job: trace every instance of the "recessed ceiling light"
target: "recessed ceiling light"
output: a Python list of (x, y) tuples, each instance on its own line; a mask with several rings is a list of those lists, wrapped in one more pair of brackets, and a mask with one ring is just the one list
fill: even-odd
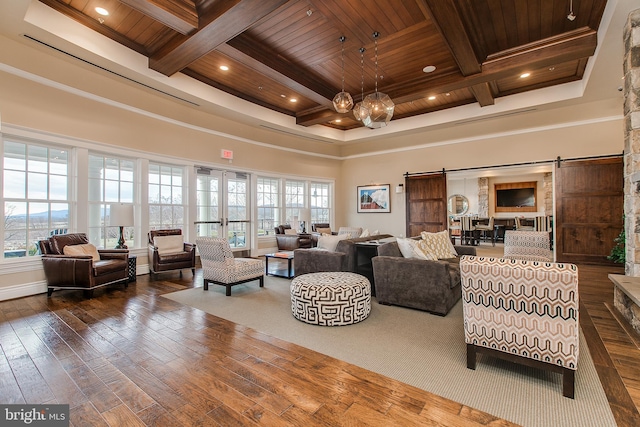
[(450, 96), (450, 93), (448, 92), (444, 94), (446, 95), (444, 96)]
[(430, 73), (436, 70), (436, 67), (432, 65), (428, 65), (430, 66), (426, 66), (423, 68), (423, 72), (428, 73)]
[(297, 99), (295, 98), (292, 98), (291, 97), (290, 102), (294, 103), (297, 102)]
[(341, 123), (341, 119), (337, 119), (336, 118), (335, 123)]
[(530, 76), (530, 73), (526, 72), (522, 74), (521, 73), (520, 78), (526, 78)]
[(101, 7), (96, 7), (95, 10), (97, 13), (103, 16), (108, 16), (109, 14), (108, 10), (105, 9)]
[(225, 65), (221, 65), (219, 68), (224, 71), (228, 71), (229, 69), (229, 67)]
[(430, 96), (429, 95), (428, 100), (435, 100), (436, 98), (436, 96), (432, 96), (434, 95)]
[(286, 95), (283, 94), (279, 95), (283, 98), (286, 98)]

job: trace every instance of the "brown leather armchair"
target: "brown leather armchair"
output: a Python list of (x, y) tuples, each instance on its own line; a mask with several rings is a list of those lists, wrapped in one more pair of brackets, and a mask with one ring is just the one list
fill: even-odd
[[(127, 288), (128, 284), (128, 249), (106, 249), (96, 250), (94, 246), (81, 246), (77, 245), (89, 245), (90, 243), (85, 233), (72, 233), (51, 236), (46, 240), (39, 241), (39, 245), (47, 284), (48, 296), (51, 296), (53, 291), (59, 289), (66, 289), (85, 290), (85, 297), (92, 297), (95, 288), (122, 282)], [(66, 246), (79, 246), (73, 251), (79, 253), (87, 252), (87, 255), (65, 255)], [(94, 259), (91, 253), (100, 259)]]
[(158, 247), (154, 242), (154, 238), (168, 236), (182, 236), (182, 230), (178, 229), (166, 229), (162, 230), (151, 230), (148, 234), (148, 256), (151, 275), (156, 273), (179, 269), (182, 277), (182, 269), (189, 268), (195, 276), (195, 253), (196, 245), (191, 243), (184, 243), (174, 252), (162, 254)]
[(292, 229), (290, 225), (286, 224), (284, 225), (280, 225), (274, 228), (278, 250), (291, 251), (300, 248), (312, 248), (312, 239), (310, 234), (285, 234), (285, 230)]

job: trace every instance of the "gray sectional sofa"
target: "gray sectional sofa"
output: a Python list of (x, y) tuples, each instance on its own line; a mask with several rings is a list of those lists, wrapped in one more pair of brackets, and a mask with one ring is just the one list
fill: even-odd
[(359, 242), (385, 239), (393, 236), (386, 234), (380, 234), (367, 237), (362, 237), (342, 240), (337, 244), (335, 252), (318, 249), (296, 249), (294, 252), (294, 271), (296, 277), (303, 274), (318, 272), (345, 271), (350, 272), (357, 272), (357, 255), (355, 243)]
[[(459, 264), (459, 258), (445, 260), (431, 261), (418, 259), (404, 258), (396, 241), (381, 245), (378, 249), (378, 256), (372, 258), (376, 297), (380, 304), (400, 306), (423, 310), (443, 316), (447, 314), (450, 310), (461, 297), (461, 288)], [(454, 246), (458, 255), (476, 255), (476, 247), (466, 246)]]

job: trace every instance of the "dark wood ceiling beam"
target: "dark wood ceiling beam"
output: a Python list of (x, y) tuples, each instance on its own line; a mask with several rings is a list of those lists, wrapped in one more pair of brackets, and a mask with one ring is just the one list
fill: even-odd
[(171, 46), (167, 50), (163, 49), (149, 59), (149, 67), (168, 76), (173, 75), (201, 57), (244, 31), (288, 1), (286, 0), (230, 0), (222, 3), (216, 3), (221, 9), (210, 22), (198, 31), (176, 46)]
[(325, 109), (327, 110), (316, 111), (309, 113), (302, 113), (297, 115), (296, 120), (296, 125), (309, 126), (320, 124), (324, 124), (341, 118), (352, 113), (350, 110), (348, 113), (339, 113), (332, 109)]
[(307, 70), (302, 69), (265, 45), (245, 34), (241, 34), (233, 39), (228, 41), (226, 46), (222, 45), (217, 50), (253, 69), (309, 98), (322, 105), (331, 106), (333, 98), (339, 90), (322, 81), (318, 76), (314, 76)]
[[(565, 62), (579, 60), (593, 56), (597, 43), (597, 35), (595, 31), (585, 27), (564, 35), (550, 38), (515, 49), (501, 52), (491, 56), (482, 66), (482, 73), (460, 78), (460, 73), (453, 73), (437, 78), (424, 76), (411, 82), (404, 82), (386, 87), (384, 92), (388, 94), (396, 104), (400, 104), (420, 99), (434, 93), (445, 93), (473, 86), (486, 84), (528, 70), (543, 68)], [(305, 126), (316, 124), (321, 112), (313, 112), (308, 114), (303, 113), (297, 114), (297, 124)], [(326, 117), (333, 117), (329, 113)]]
[(430, 14), (435, 25), (439, 30), (460, 69), (461, 73), (466, 76), (478, 73), (482, 70), (480, 62), (476, 56), (471, 41), (453, 1), (449, 0), (421, 0), (426, 9)]
[(120, 0), (121, 2), (182, 34), (187, 35), (198, 29), (198, 15), (194, 3), (185, 1), (155, 0)]
[(474, 85), (469, 88), (471, 92), (481, 107), (492, 105), (496, 102), (495, 101), (489, 82)]
[(107, 26), (103, 25), (96, 20), (88, 16), (66, 4), (58, 2), (57, 0), (39, 0), (44, 4), (65, 15), (73, 19), (91, 29), (147, 57), (148, 53), (144, 47), (132, 41), (128, 38)]

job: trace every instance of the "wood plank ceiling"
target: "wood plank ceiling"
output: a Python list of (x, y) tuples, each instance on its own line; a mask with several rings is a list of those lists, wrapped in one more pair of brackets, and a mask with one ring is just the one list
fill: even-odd
[[(331, 101), (342, 85), (341, 36), (345, 36), (344, 49), (344, 86), (357, 102), (375, 90), (376, 76), (374, 31), (378, 31), (378, 90), (388, 94), (396, 104), (394, 120), (477, 102), (481, 106), (493, 105), (496, 98), (582, 79), (589, 56), (595, 52), (597, 33), (607, 0), (573, 0), (574, 20), (568, 19), (570, 0), (404, 0), (400, 1), (340, 0), (39, 0), (43, 3), (149, 58), (149, 67), (168, 76), (180, 72), (246, 100), (295, 117), (299, 125), (308, 126), (319, 124), (345, 130), (361, 126), (351, 112), (340, 114), (333, 109)], [(109, 16), (98, 15), (96, 6), (109, 10)], [(436, 67), (435, 72), (425, 73), (423, 68), (431, 65)], [(365, 47), (362, 68), (360, 47)], [(526, 72), (531, 74), (527, 79), (519, 76)]]

